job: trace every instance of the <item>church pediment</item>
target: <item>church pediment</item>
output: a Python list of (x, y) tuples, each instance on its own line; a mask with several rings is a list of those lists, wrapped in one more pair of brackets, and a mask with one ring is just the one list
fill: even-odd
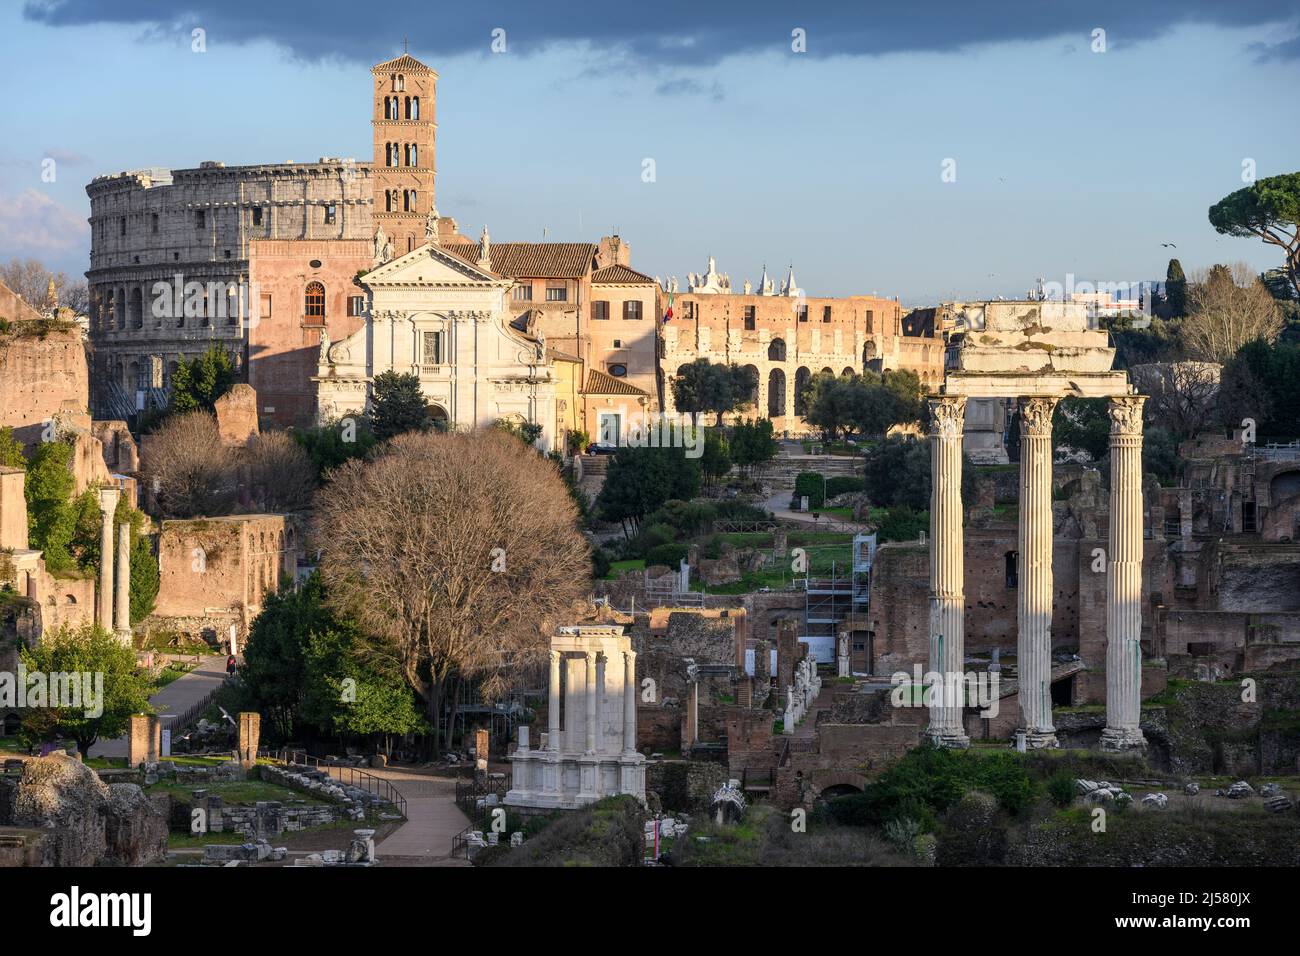
[(466, 286), (499, 287), (510, 284), (510, 280), (502, 278), (430, 243), (416, 249), (382, 265), (361, 277), (361, 281), (371, 287), (393, 286), (412, 287)]

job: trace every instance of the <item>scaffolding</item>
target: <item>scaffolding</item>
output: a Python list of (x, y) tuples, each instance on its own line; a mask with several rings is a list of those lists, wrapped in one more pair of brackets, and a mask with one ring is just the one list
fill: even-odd
[(877, 545), (877, 536), (873, 534), (855, 534), (852, 544), (851, 560), (846, 566), (832, 561), (829, 577), (807, 577), (805, 585), (805, 635), (812, 647), (829, 645), (833, 656), (840, 623), (851, 615), (865, 615), (868, 609), (871, 574)]

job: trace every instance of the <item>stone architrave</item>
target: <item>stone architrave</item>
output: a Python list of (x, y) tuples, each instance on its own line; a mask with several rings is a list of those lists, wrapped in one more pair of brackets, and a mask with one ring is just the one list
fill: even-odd
[(970, 743), (963, 726), (964, 684), (961, 679), (964, 666), (964, 542), (961, 486), (963, 426), (966, 402), (965, 397), (944, 397), (930, 400), (932, 487), (930, 518), (930, 672), (943, 676), (942, 683), (930, 691), (929, 723), (925, 736), (937, 745), (949, 747), (966, 747)]
[(1142, 655), (1140, 646), (1143, 539), (1142, 490), (1142, 413), (1145, 396), (1114, 397), (1109, 402), (1111, 462), (1109, 548), (1107, 579), (1106, 725), (1100, 742), (1104, 750), (1126, 750), (1146, 748), (1146, 741), (1140, 726)]
[(101, 514), (100, 558), (99, 581), (97, 599), (97, 621), (102, 628), (111, 632), (114, 628), (113, 612), (114, 586), (113, 564), (115, 555), (113, 537), (114, 517), (121, 490), (115, 488), (101, 488), (98, 493), (98, 502)]
[(1051, 627), (1053, 604), (1052, 420), (1056, 397), (1030, 397), (1021, 401), (1020, 499), (1018, 547), (1019, 564), (1017, 587), (1018, 617), (1018, 671), (1019, 731), (1023, 732), (1028, 749), (1058, 746), (1051, 714)]

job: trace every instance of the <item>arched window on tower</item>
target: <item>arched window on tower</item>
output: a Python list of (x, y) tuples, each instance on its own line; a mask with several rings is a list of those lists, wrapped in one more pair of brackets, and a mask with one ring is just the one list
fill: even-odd
[(396, 78), (395, 92), (405, 92), (405, 80), (404, 75), (398, 74)]
[(418, 152), (418, 144), (410, 144), (410, 160), (409, 165), (413, 167), (419, 167)]
[(418, 95), (411, 98), (411, 113), (410, 118), (414, 120), (420, 120), (419, 112), (420, 104)]
[(411, 98), (408, 96), (404, 98), (404, 118), (409, 121), (412, 118), (411, 113)]
[(304, 298), (304, 316), (311, 318), (317, 318), (323, 321), (325, 316), (325, 290), (322, 283), (314, 281), (307, 285)]
[(404, 144), (402, 148), (403, 166), (411, 166), (411, 144)]

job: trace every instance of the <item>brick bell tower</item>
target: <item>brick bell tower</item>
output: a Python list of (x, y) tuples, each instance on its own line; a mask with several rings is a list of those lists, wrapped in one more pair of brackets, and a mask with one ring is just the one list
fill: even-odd
[(376, 229), (382, 229), (391, 243), (392, 258), (402, 255), (426, 243), (426, 226), (437, 218), (434, 196), (436, 123), (435, 110), (437, 73), (405, 52), (401, 57), (373, 66), (373, 121), (374, 155), (372, 172), (373, 194), (373, 219)]

